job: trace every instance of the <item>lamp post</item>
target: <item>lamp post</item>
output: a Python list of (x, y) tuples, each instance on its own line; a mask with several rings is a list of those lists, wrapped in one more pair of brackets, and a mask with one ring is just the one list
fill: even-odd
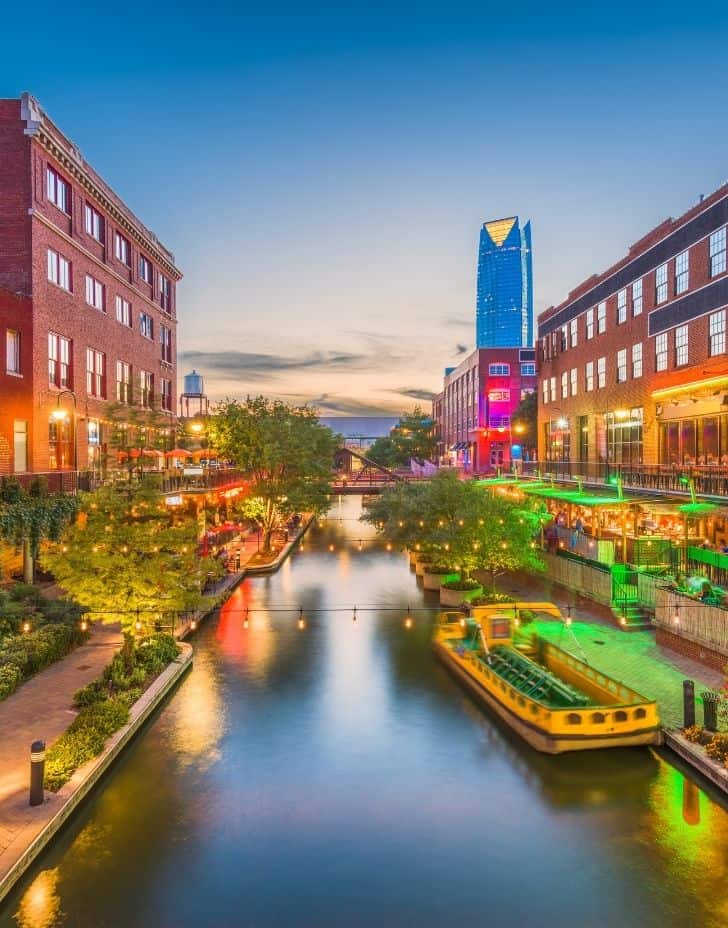
[(59, 424), (68, 419), (68, 414), (60, 405), (61, 398), (65, 395), (70, 395), (73, 401), (73, 416), (72, 421), (73, 443), (73, 471), (77, 472), (78, 458), (77, 429), (77, 398), (75, 392), (70, 389), (63, 389), (56, 395), (56, 408), (52, 411), (51, 416), (54, 421)]

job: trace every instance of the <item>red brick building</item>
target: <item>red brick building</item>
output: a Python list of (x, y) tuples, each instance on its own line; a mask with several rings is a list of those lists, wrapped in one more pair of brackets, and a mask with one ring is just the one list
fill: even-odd
[(726, 324), (728, 301), (728, 266), (726, 258), (726, 230), (728, 223), (728, 185), (723, 186), (677, 219), (668, 219), (631, 247), (626, 255), (609, 269), (582, 282), (563, 303), (544, 312), (538, 317), (539, 389), (539, 458), (553, 462), (568, 462), (571, 472), (600, 477), (619, 468), (624, 470), (691, 467), (709, 469), (728, 465), (728, 364)]
[(173, 425), (176, 403), (176, 283), (182, 278), (171, 252), (142, 223), (84, 159), (77, 147), (56, 127), (32, 96), (25, 94), (19, 99), (0, 100), (0, 315), (0, 335), (4, 352), (0, 374), (0, 473), (94, 468), (101, 462), (109, 440), (108, 410), (112, 403), (129, 410), (131, 418), (144, 422), (147, 417)]
[(438, 453), (441, 461), (481, 472), (501, 465), (508, 466), (512, 460), (530, 457), (530, 449), (524, 449), (512, 422), (513, 414), (526, 394), (535, 391), (537, 383), (534, 348), (478, 348), (455, 368), (446, 372), (443, 391), (433, 400), (433, 417), (438, 438)]

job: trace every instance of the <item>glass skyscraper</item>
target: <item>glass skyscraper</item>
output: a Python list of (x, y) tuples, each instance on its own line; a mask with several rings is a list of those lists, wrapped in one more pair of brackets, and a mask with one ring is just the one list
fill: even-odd
[(533, 294), (530, 220), (521, 228), (517, 216), (484, 223), (480, 233), (477, 285), (476, 324), (476, 348), (509, 347), (533, 347)]

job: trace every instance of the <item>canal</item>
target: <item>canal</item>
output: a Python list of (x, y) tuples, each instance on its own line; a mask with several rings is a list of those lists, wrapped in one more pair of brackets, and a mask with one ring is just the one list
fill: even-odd
[[(452, 926), (641, 926), (718, 928), (728, 923), (728, 812), (658, 755), (644, 748), (548, 758), (531, 751), (481, 711), (431, 656), (428, 605), (403, 554), (387, 551), (358, 520), (360, 500), (349, 496), (338, 503), (276, 575), (245, 581), (220, 614), (208, 620), (195, 637), (195, 668), (1, 910), (0, 927), (184, 928), (188, 926)], [(408, 603), (412, 606), (413, 628), (404, 627)]]

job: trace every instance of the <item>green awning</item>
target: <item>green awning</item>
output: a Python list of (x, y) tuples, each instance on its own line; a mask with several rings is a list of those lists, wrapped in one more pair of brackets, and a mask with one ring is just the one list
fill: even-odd
[(677, 511), (688, 516), (702, 516), (712, 514), (720, 507), (716, 504), (704, 502), (692, 502), (678, 506)]
[(527, 494), (576, 504), (588, 507), (617, 507), (646, 502), (646, 498), (629, 497), (607, 496), (584, 493), (577, 490), (569, 490), (546, 486), (538, 486), (532, 487), (524, 486), (523, 491)]

